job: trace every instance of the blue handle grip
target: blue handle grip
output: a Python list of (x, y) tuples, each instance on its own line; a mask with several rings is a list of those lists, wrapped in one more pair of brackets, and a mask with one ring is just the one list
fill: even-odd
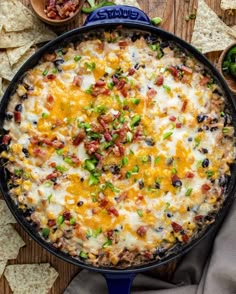
[(116, 23), (118, 22), (122, 24), (124, 22), (132, 22), (137, 23), (146, 24), (150, 25), (150, 20), (148, 16), (141, 10), (135, 7), (123, 5), (115, 5), (111, 6), (107, 6), (103, 7), (97, 9), (88, 16), (84, 24), (86, 26), (90, 25), (106, 23), (107, 22), (112, 23)]
[(135, 274), (104, 274), (104, 276), (106, 280), (109, 292), (109, 294), (130, 294), (131, 287)]

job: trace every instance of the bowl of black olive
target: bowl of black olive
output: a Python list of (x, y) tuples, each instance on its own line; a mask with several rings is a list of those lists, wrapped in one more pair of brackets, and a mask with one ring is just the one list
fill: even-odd
[(231, 91), (235, 94), (236, 94), (236, 42), (234, 42), (223, 51), (220, 57), (219, 62), (219, 67), (218, 65), (219, 70), (224, 77)]

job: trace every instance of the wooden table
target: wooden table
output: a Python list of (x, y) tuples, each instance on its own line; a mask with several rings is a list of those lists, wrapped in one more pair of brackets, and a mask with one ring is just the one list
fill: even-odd
[[(161, 17), (163, 20), (161, 28), (173, 33), (185, 40), (189, 42), (191, 41), (191, 37), (194, 25), (194, 20), (186, 21), (185, 17), (191, 13), (195, 13), (197, 5), (197, 0), (138, 0), (141, 7), (149, 16), (151, 18), (157, 16)], [(49, 262), (59, 273), (59, 277), (56, 281), (50, 293), (53, 294), (61, 294), (68, 285), (71, 280), (80, 269), (63, 261), (52, 255), (38, 245), (35, 241), (31, 240), (19, 225), (15, 225), (17, 230), (25, 241), (26, 246), (20, 250), (20, 254), (16, 260), (9, 261), (8, 264), (36, 263)], [(236, 16), (230, 15), (226, 12), (223, 12), (220, 8), (220, 0), (205, 0), (208, 5), (218, 14), (227, 25), (236, 25)], [(82, 25), (87, 15), (79, 15), (75, 21), (67, 26), (62, 28), (53, 28), (57, 33), (61, 33)], [(0, 294), (10, 294), (11, 292), (7, 282), (3, 276), (0, 280)], [(207, 56), (214, 63), (216, 63), (220, 53), (212, 53)], [(173, 269), (173, 266), (167, 266), (164, 271), (167, 278), (168, 278), (168, 269)], [(29, 0), (21, 0), (25, 5), (29, 5)]]

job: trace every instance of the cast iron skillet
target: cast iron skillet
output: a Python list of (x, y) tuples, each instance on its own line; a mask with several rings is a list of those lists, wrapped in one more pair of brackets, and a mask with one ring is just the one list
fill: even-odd
[[(7, 104), (12, 92), (14, 92), (16, 86), (21, 80), (25, 72), (36, 65), (41, 57), (46, 53), (51, 52), (58, 48), (61, 48), (70, 42), (82, 40), (84, 33), (95, 31), (99, 29), (107, 29), (121, 25), (125, 28), (139, 30), (155, 34), (166, 40), (173, 41), (194, 55), (211, 73), (218, 82), (224, 93), (233, 118), (233, 124), (236, 128), (236, 108), (234, 99), (227, 85), (219, 73), (207, 59), (198, 51), (186, 42), (171, 34), (151, 25), (150, 20), (145, 13), (136, 8), (127, 6), (109, 6), (97, 10), (89, 15), (85, 23), (84, 27), (72, 30), (60, 36), (44, 46), (40, 49), (22, 66), (13, 79), (5, 93), (0, 106), (0, 129), (2, 130)], [(227, 187), (226, 198), (223, 208), (218, 214), (215, 222), (207, 227), (207, 229), (186, 245), (177, 246), (169, 255), (165, 256), (160, 260), (153, 261), (140, 266), (132, 267), (125, 269), (108, 268), (100, 267), (99, 268), (86, 264), (79, 260), (77, 260), (62, 252), (57, 250), (50, 244), (43, 240), (32, 226), (25, 219), (25, 218), (15, 205), (8, 194), (7, 181), (7, 173), (3, 166), (0, 169), (1, 174), (0, 181), (0, 189), (11, 211), (17, 220), (28, 234), (39, 244), (48, 251), (65, 261), (86, 269), (95, 271), (103, 274), (106, 279), (110, 294), (129, 294), (133, 279), (137, 273), (149, 270), (166, 263), (176, 258), (181, 256), (191, 249), (207, 235), (215, 232), (223, 220), (229, 209), (232, 203), (236, 189), (236, 165), (234, 164), (231, 168), (232, 175)]]

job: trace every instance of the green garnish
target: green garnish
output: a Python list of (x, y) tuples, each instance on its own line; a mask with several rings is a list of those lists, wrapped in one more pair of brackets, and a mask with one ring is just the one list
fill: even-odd
[(132, 168), (132, 173), (138, 173), (139, 171), (139, 166), (137, 165)]
[(155, 17), (151, 19), (152, 24), (157, 25), (158, 25), (162, 22), (162, 18), (159, 17)]
[(81, 258), (87, 259), (88, 257), (88, 255), (83, 251), (81, 251), (79, 255)]
[(115, 188), (113, 184), (111, 182), (107, 182), (102, 186), (102, 190), (106, 190), (104, 189), (109, 188), (114, 192), (120, 193), (119, 192), (121, 191), (119, 189)]
[(90, 65), (88, 62), (85, 62), (85, 65), (89, 71), (93, 71), (96, 67), (96, 63), (94, 62), (93, 61)]
[(177, 169), (175, 168), (172, 169), (172, 174), (177, 174)]
[(170, 92), (171, 90), (171, 88), (167, 85), (164, 84), (163, 87), (167, 92)]
[(56, 74), (58, 72), (57, 68), (55, 68), (52, 70), (52, 74)]
[(126, 137), (126, 142), (132, 142), (133, 136), (134, 135), (130, 132), (127, 132)]
[(147, 163), (149, 160), (149, 156), (148, 155), (144, 155), (143, 157), (142, 155), (142, 161), (143, 163)]
[(42, 118), (46, 118), (50, 115), (48, 113), (42, 113)]
[(93, 237), (96, 238), (97, 238), (100, 233), (102, 232), (102, 228), (98, 228), (98, 229), (93, 230)]
[(163, 134), (163, 138), (164, 140), (167, 139), (172, 136), (173, 132), (168, 132)]
[(68, 169), (67, 168), (63, 166), (57, 165), (55, 168), (56, 170), (62, 173), (66, 172)]
[(138, 105), (140, 103), (140, 99), (138, 98), (132, 98), (130, 99), (133, 104)]
[(155, 158), (154, 163), (157, 164), (159, 163), (161, 159), (159, 155), (158, 157)]
[(214, 171), (209, 171), (211, 170), (205, 172), (205, 173), (207, 176), (207, 178), (211, 178), (215, 173)]
[(191, 194), (193, 189), (192, 188), (188, 188), (185, 194), (185, 196), (189, 197)]
[(74, 225), (76, 221), (76, 220), (73, 216), (70, 220), (70, 225)]
[(90, 229), (89, 228), (86, 232), (86, 237), (89, 238), (93, 236), (93, 231)]
[(122, 166), (126, 166), (128, 163), (128, 158), (127, 157), (123, 157), (122, 160)]
[(92, 89), (93, 85), (90, 85), (88, 89), (85, 90), (85, 93), (90, 94), (92, 93)]
[(103, 246), (101, 247), (106, 248), (111, 245), (112, 245), (112, 241), (110, 239), (106, 239), (108, 240), (103, 244)]
[(131, 127), (137, 126), (140, 122), (141, 120), (141, 116), (139, 115), (134, 115), (136, 116), (132, 117), (130, 125), (131, 125)]
[(50, 204), (51, 201), (52, 196), (53, 198), (53, 194), (50, 194), (47, 198), (47, 199)]
[(77, 54), (74, 58), (75, 63), (76, 62), (80, 61), (82, 57), (78, 55)]
[(166, 212), (170, 206), (170, 203), (168, 202), (166, 202), (166, 206), (165, 207), (164, 212)]
[(46, 68), (42, 73), (43, 76), (46, 76), (48, 74), (48, 70)]
[(61, 214), (57, 219), (57, 224), (60, 225), (64, 222), (64, 218)]
[(63, 154), (63, 149), (57, 149), (56, 152), (59, 156)]
[(73, 164), (73, 162), (71, 158), (66, 157), (65, 156), (64, 161), (69, 164)]
[(45, 239), (46, 238), (48, 237), (50, 233), (50, 229), (48, 228), (43, 228), (42, 231), (42, 235)]
[(129, 179), (132, 175), (132, 173), (128, 171), (127, 173), (126, 171), (126, 178)]
[(225, 127), (222, 129), (222, 131), (224, 134), (228, 133), (230, 129)]
[(15, 168), (14, 173), (17, 177), (21, 177), (23, 173), (23, 170), (21, 169), (16, 169)]
[(137, 212), (137, 214), (141, 217), (143, 217), (143, 213), (142, 210), (138, 209)]
[(85, 167), (88, 171), (92, 171), (96, 168), (93, 160), (89, 159), (86, 159), (85, 162)]
[(108, 89), (112, 90), (114, 86), (114, 84), (115, 83), (111, 82), (107, 84)]
[(91, 185), (95, 185), (99, 183), (99, 178), (94, 175), (91, 174), (89, 177), (89, 182), (88, 183), (91, 187)]

